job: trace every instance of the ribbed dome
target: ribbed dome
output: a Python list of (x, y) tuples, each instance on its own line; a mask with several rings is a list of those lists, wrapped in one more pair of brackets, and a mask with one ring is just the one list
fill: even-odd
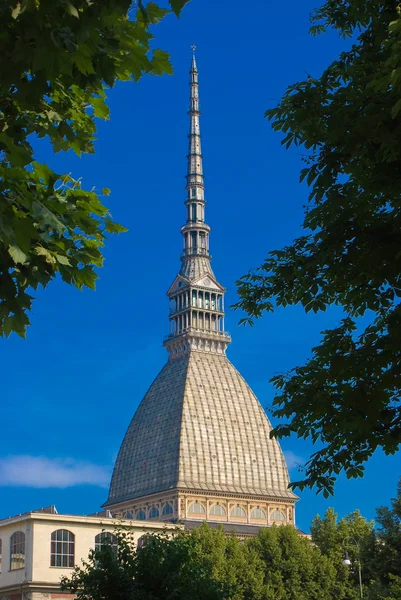
[(289, 477), (284, 457), (277, 441), (269, 438), (270, 424), (259, 402), (242, 377), (225, 356), (206, 352), (191, 351), (178, 358), (170, 359), (154, 381), (141, 403), (126, 433), (115, 465), (107, 505), (175, 488), (202, 491), (254, 495), (294, 500), (296, 496), (288, 489)]

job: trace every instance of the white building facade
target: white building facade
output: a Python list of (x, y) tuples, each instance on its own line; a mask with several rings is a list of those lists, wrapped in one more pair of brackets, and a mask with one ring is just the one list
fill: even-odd
[(143, 536), (163, 531), (174, 531), (178, 526), (166, 523), (116, 519), (106, 516), (78, 516), (58, 514), (53, 506), (41, 511), (27, 513), (0, 521), (0, 600), (54, 600), (74, 597), (74, 595), (60, 591), (60, 579), (64, 576), (70, 576), (75, 565), (80, 565), (82, 560), (88, 559), (90, 551), (97, 549), (105, 541), (113, 543), (114, 530), (118, 527), (128, 528), (136, 546)]

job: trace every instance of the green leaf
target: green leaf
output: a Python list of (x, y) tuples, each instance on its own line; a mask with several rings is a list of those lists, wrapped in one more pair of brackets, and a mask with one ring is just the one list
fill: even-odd
[(95, 282), (97, 278), (97, 276), (92, 267), (87, 266), (83, 268), (78, 270), (77, 270), (74, 276), (75, 284), (80, 290), (84, 286), (85, 286), (91, 289), (95, 290), (96, 288)]
[(11, 14), (12, 18), (17, 19), (21, 11), (21, 5), (18, 1), (15, 7), (11, 12)]
[(109, 108), (106, 103), (104, 98), (100, 97), (94, 97), (91, 102), (93, 106), (94, 110), (94, 115), (99, 118), (104, 119), (108, 119), (110, 111)]
[(111, 190), (108, 188), (102, 188), (102, 190), (101, 190), (103, 195), (108, 196), (111, 194)]
[(71, 265), (68, 258), (66, 256), (57, 254), (56, 253), (55, 257), (58, 262), (63, 265), (70, 266), (72, 266)]
[(19, 247), (14, 245), (15, 246), (9, 246), (8, 251), (15, 264), (22, 264), (26, 261), (27, 257), (27, 256)]
[(153, 57), (151, 62), (152, 68), (153, 73), (157, 75), (169, 74), (173, 74), (173, 69), (169, 57), (168, 53), (159, 49), (153, 50)]
[(74, 59), (76, 65), (80, 72), (85, 75), (92, 74), (96, 73), (95, 72), (93, 65), (93, 64), (90, 58), (81, 52), (79, 52), (75, 54)]
[(42, 246), (37, 246), (35, 249), (36, 254), (45, 258), (46, 262), (50, 264), (54, 264), (56, 263), (56, 259), (47, 249)]
[(22, 311), (18, 311), (16, 314), (5, 318), (3, 325), (3, 332), (7, 338), (13, 332), (17, 333), (21, 337), (24, 339), (26, 338), (26, 327), (31, 324), (26, 314)]
[(179, 17), (182, 9), (189, 0), (170, 0), (170, 4), (174, 13)]
[(79, 18), (79, 14), (77, 9), (76, 8), (72, 3), (68, 2), (67, 1), (66, 7), (67, 5), (67, 10), (69, 14), (77, 18)]
[(128, 229), (117, 223), (108, 218), (105, 218), (105, 224), (106, 224), (105, 228), (108, 233), (115, 234), (124, 233), (128, 231)]
[(401, 99), (399, 99), (392, 108), (391, 113), (391, 115), (393, 119), (397, 117), (397, 116), (401, 110)]
[(10, 136), (5, 133), (0, 133), (0, 143), (2, 143), (6, 146), (8, 153), (8, 159), (16, 165), (14, 166), (23, 167), (28, 164), (32, 161), (32, 153), (20, 144), (15, 144), (13, 140)]

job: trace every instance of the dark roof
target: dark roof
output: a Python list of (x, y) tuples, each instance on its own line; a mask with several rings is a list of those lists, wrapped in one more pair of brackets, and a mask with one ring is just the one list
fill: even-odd
[(4, 519), (1, 519), (0, 522), (6, 521), (17, 517), (28, 516), (29, 514), (36, 513), (54, 514), (58, 514), (56, 507), (53, 504), (49, 506), (38, 509), (15, 515), (13, 515)]
[[(207, 525), (211, 528), (216, 529), (222, 527), (226, 533), (233, 533), (237, 534), (241, 536), (256, 536), (263, 527), (246, 524), (241, 524), (223, 523), (217, 522), (207, 521)], [(206, 521), (200, 521), (184, 520), (183, 522), (185, 530), (192, 530), (201, 526)]]
[[(226, 533), (232, 533), (237, 534), (240, 536), (257, 536), (260, 530), (266, 528), (266, 526), (261, 526), (245, 524), (238, 524), (219, 522), (206, 521), (207, 525), (213, 529), (217, 529), (221, 526)], [(192, 530), (201, 526), (205, 521), (185, 520), (181, 522), (186, 530)], [(310, 535), (298, 528), (296, 528), (296, 532), (301, 536), (310, 537)]]

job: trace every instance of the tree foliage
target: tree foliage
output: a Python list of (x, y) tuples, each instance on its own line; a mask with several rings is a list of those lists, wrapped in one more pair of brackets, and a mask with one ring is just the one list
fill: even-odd
[[(157, 49), (150, 52), (153, 35), (148, 29), (159, 22), (170, 11), (150, 2), (145, 7), (141, 2), (130, 10), (130, 0), (11, 0), (0, 5), (0, 53), (2, 57), (2, 68), (0, 74), (0, 335), (7, 336), (13, 331), (25, 337), (32, 300), (31, 291), (46, 285), (59, 274), (64, 281), (77, 287), (95, 288), (96, 270), (103, 262), (102, 249), (106, 235), (126, 231), (123, 227), (114, 221), (100, 196), (107, 196), (110, 190), (84, 190), (79, 178), (53, 172), (48, 166), (35, 161), (34, 142), (36, 138), (48, 138), (56, 152), (72, 150), (77, 154), (93, 153), (97, 118), (107, 119), (110, 113), (106, 103), (106, 91), (118, 81), (138, 80), (145, 74), (161, 75), (172, 71), (167, 52)], [(171, 9), (178, 15), (186, 0), (170, 0)]]
[[(224, 533), (223, 529), (212, 529), (206, 523), (192, 531), (178, 530), (145, 536), (145, 544), (137, 550), (132, 529), (117, 529), (118, 548), (116, 553), (111, 546), (104, 545), (100, 551), (92, 552), (88, 560), (74, 570), (70, 578), (63, 578), (62, 589), (75, 593), (78, 600), (234, 600), (357, 600), (360, 596), (358, 570), (358, 562), (361, 566), (364, 596), (369, 600), (401, 600), (401, 478), (396, 495), (390, 506), (377, 509), (376, 527), (357, 511), (339, 520), (333, 509), (328, 509), (324, 517), (316, 516), (311, 527), (312, 540), (301, 536), (293, 526), (260, 528), (258, 536), (244, 540)], [(345, 548), (351, 561), (351, 566), (342, 565)]]
[(172, 538), (165, 534), (149, 536), (148, 543), (136, 551), (128, 533), (118, 531), (119, 547), (117, 556), (105, 549), (93, 554), (82, 567), (77, 567), (70, 579), (64, 578), (63, 589), (77, 594), (78, 600), (172, 600), (262, 600), (325, 600), (346, 598), (340, 594), (335, 578), (336, 572), (329, 558), (322, 556), (321, 552), (307, 540), (299, 537), (294, 528), (287, 526), (264, 529), (257, 538), (245, 541), (224, 534), (222, 529), (216, 530), (205, 525), (193, 531), (177, 531)]
[(305, 465), (304, 479), (291, 485), (301, 488), (315, 486), (326, 495), (332, 493), (336, 476), (344, 470), (348, 478), (362, 476), (365, 463), (378, 447), (388, 454), (396, 453), (401, 440), (401, 350), (399, 342), (401, 333), (401, 19), (399, 3), (394, 0), (327, 0), (312, 16), (312, 34), (335, 28), (342, 37), (352, 37), (352, 45), (317, 78), (310, 76), (305, 80), (290, 86), (278, 106), (266, 112), (275, 130), (284, 133), (283, 145), (304, 148), (306, 155), (301, 177), (311, 188), (304, 222), (305, 234), (283, 249), (270, 252), (261, 268), (247, 274), (238, 283), (240, 300), (237, 306), (247, 313), (245, 323), (278, 306), (301, 304), (306, 311), (325, 311), (331, 304), (341, 307), (346, 314), (337, 327), (323, 332), (323, 338), (306, 363), (272, 379), (278, 393), (274, 400), (274, 415), (287, 420), (271, 433), (280, 438), (294, 434), (322, 444)]
[[(353, 599), (359, 597), (358, 583), (359, 579), (357, 566), (360, 562), (364, 593), (369, 600), (400, 600), (401, 596), (401, 478), (397, 488), (397, 495), (391, 502), (391, 507), (379, 507), (376, 511), (375, 523), (366, 521), (357, 510), (339, 521), (333, 509), (329, 509), (323, 518), (317, 516), (311, 525), (312, 541), (321, 551), (324, 556), (328, 557), (336, 569), (338, 585), (346, 596)], [(351, 567), (344, 567), (342, 563), (343, 553), (346, 548), (351, 562)]]

